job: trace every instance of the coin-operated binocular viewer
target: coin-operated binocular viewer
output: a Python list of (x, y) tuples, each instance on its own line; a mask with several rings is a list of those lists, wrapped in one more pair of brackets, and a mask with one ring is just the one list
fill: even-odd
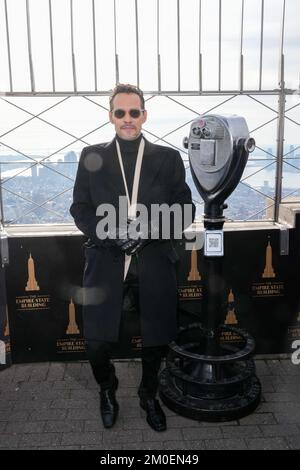
[[(202, 115), (192, 122), (189, 137), (184, 139), (184, 145), (188, 150), (192, 176), (196, 187), (204, 201), (204, 274), (205, 278), (203, 291), (202, 312), (203, 323), (195, 323), (181, 329), (176, 342), (171, 342), (167, 360), (167, 366), (160, 375), (160, 395), (164, 403), (175, 412), (194, 419), (209, 421), (221, 421), (237, 419), (252, 412), (260, 402), (261, 390), (260, 382), (255, 374), (255, 366), (252, 356), (255, 345), (254, 339), (245, 331), (224, 324), (225, 313), (223, 267), (224, 251), (223, 232), (225, 201), (237, 186), (244, 170), (249, 154), (255, 147), (255, 140), (250, 137), (245, 118), (238, 116)], [(224, 340), (229, 334), (239, 340), (234, 344)]]

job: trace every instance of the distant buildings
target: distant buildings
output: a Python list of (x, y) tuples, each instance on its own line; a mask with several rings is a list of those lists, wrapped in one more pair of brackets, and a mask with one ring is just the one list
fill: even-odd
[[(12, 155), (0, 156), (0, 161), (2, 172), (2, 178), (6, 171), (13, 169), (18, 173), (25, 163), (31, 168), (29, 172), (24, 172), (14, 178), (10, 177), (6, 182), (2, 180), (2, 189), (5, 223), (41, 224), (46, 223), (72, 223), (73, 220), (69, 212), (69, 208), (72, 202), (72, 192), (78, 164), (78, 154), (71, 150), (66, 153), (55, 161), (48, 159), (44, 161), (44, 165), (38, 164), (31, 166), (33, 162), (21, 156)], [(249, 168), (254, 175), (243, 184), (239, 184), (235, 191), (228, 199), (228, 209), (224, 211), (225, 217), (230, 220), (255, 220), (273, 217), (273, 202), (275, 182), (275, 160), (271, 170), (266, 171), (262, 179), (261, 172), (259, 178), (256, 177), (257, 171), (265, 165), (263, 158), (270, 159), (272, 156), (257, 150), (254, 159), (250, 162)], [(285, 151), (289, 148), (290, 152), (288, 161), (293, 164), (286, 167), (291, 176), (298, 171), (300, 177), (300, 172), (296, 167), (300, 167), (300, 155), (295, 155), (297, 146), (290, 145)], [(196, 216), (200, 219), (204, 210), (201, 198), (193, 182), (191, 173), (187, 170), (187, 181), (191, 188), (194, 201), (198, 201)], [(292, 190), (285, 185), (283, 189), (283, 197)], [(274, 155), (273, 147), (266, 147), (269, 154)], [(42, 158), (35, 155), (34, 158), (38, 163)], [(295, 162), (290, 161), (294, 158)]]

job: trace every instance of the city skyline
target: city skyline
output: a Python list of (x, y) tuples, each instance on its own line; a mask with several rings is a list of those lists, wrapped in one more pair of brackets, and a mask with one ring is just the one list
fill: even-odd
[[(10, 177), (2, 179), (2, 192), (4, 211), (4, 219), (6, 223), (73, 223), (68, 210), (72, 200), (73, 182), (75, 178), (78, 163), (73, 160), (78, 154), (68, 151), (64, 156), (65, 158), (58, 162), (52, 163), (50, 168), (44, 165), (35, 165), (29, 170), (14, 178)], [(275, 193), (275, 162), (271, 167), (264, 170), (247, 166), (243, 175), (242, 181), (228, 200), (228, 208), (225, 212), (225, 217), (229, 220), (259, 220), (266, 217), (270, 218), (270, 206)], [(283, 198), (290, 194), (300, 196), (299, 183), (299, 171), (294, 168), (287, 166), (283, 174), (287, 184), (283, 184)], [(197, 203), (197, 218), (201, 218), (203, 207), (201, 203), (201, 198), (196, 189), (189, 169), (186, 173), (187, 182), (191, 188), (194, 201)], [(18, 162), (9, 164), (17, 166), (13, 171), (19, 173), (22, 168)], [(257, 217), (252, 218), (252, 214), (258, 213)], [(0, 162), (0, 168), (4, 165)], [(250, 171), (255, 172), (252, 176)]]

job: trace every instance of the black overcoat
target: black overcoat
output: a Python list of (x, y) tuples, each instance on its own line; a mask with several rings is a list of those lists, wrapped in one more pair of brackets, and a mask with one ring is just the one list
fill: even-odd
[[(85, 245), (85, 264), (83, 278), (83, 313), (84, 335), (87, 340), (102, 340), (114, 342), (118, 341), (118, 337), (122, 306), (124, 266), (124, 255), (109, 247), (96, 237), (96, 226), (100, 219), (96, 214), (97, 207), (103, 203), (109, 203), (118, 208), (119, 196), (125, 196), (125, 190), (116, 150), (115, 138), (109, 143), (84, 147), (81, 154), (73, 194), (73, 202), (70, 209), (76, 225), (90, 239)], [(166, 344), (175, 338), (177, 333), (177, 289), (175, 264), (178, 258), (172, 239), (163, 241), (154, 241), (146, 245), (138, 254), (139, 290), (141, 330), (143, 346), (156, 346)], [(145, 147), (141, 170), (137, 202), (144, 204), (150, 210), (151, 203), (183, 204), (191, 204), (194, 216), (195, 209), (191, 197), (191, 192), (185, 181), (185, 169), (179, 152), (168, 147), (151, 144), (145, 139)]]

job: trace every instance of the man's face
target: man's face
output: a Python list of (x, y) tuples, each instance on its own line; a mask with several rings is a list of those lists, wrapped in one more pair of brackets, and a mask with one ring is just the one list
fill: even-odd
[[(117, 135), (121, 138), (127, 140), (134, 140), (140, 135), (142, 126), (147, 118), (147, 111), (142, 112), (141, 102), (140, 98), (137, 94), (133, 93), (118, 93), (113, 100), (113, 110), (109, 112), (110, 123), (114, 124)], [(130, 110), (137, 110), (141, 111), (139, 117), (132, 117), (129, 113)], [(124, 117), (118, 118), (115, 115), (115, 110), (123, 110), (125, 113)]]

